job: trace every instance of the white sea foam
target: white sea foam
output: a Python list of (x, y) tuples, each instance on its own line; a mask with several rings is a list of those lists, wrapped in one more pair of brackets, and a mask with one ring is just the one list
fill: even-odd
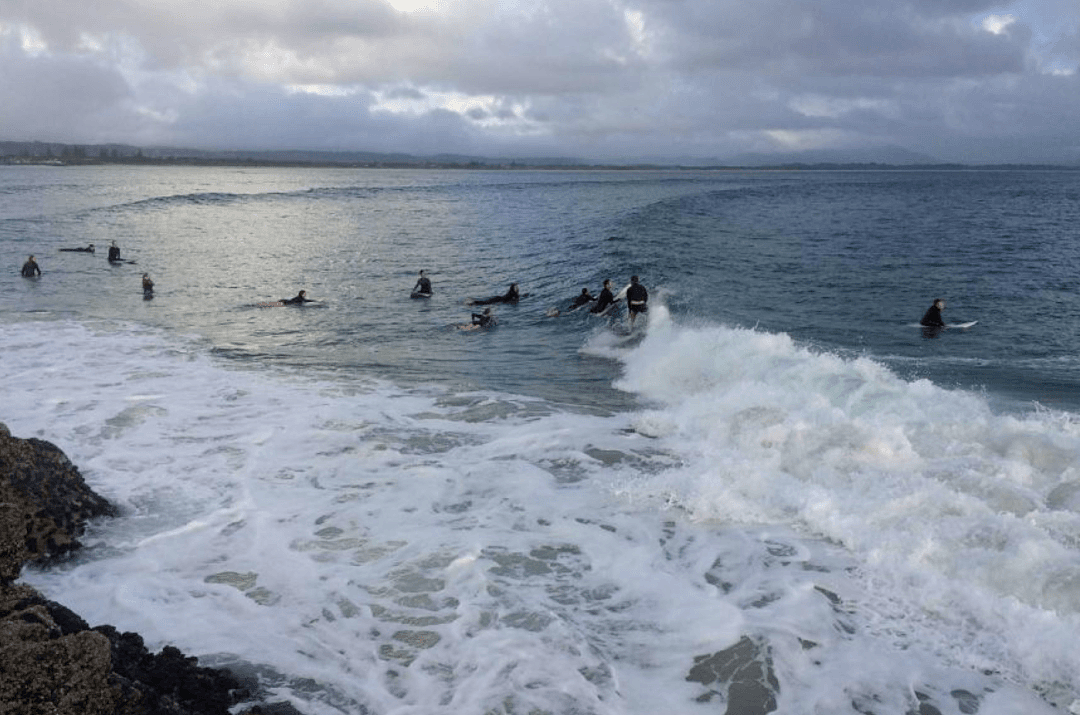
[(687, 677), (696, 659), (748, 640), (764, 651), (778, 681), (780, 712), (905, 712), (917, 705), (917, 691), (947, 713), (961, 713), (962, 693), (970, 693), (983, 713), (1038, 713), (1077, 698), (1078, 567), (1077, 458), (1080, 430), (1072, 416), (1047, 412), (1021, 418), (993, 414), (980, 397), (900, 380), (876, 363), (807, 352), (782, 335), (712, 326), (679, 327), (658, 304), (643, 339), (597, 335), (586, 349), (624, 361), (623, 389), (637, 393), (648, 406), (639, 413), (597, 418), (520, 396), (399, 387), (352, 377), (330, 380), (215, 361), (195, 345), (127, 325), (95, 330), (69, 323), (29, 323), (1, 327), (3, 415), (14, 435), (52, 440), (80, 467), (91, 486), (124, 509), (124, 517), (94, 525), (83, 554), (66, 568), (29, 572), (25, 578), (91, 621), (140, 632), (152, 648), (171, 643), (210, 662), (259, 666), (268, 686), (309, 713), (712, 712), (725, 690)]

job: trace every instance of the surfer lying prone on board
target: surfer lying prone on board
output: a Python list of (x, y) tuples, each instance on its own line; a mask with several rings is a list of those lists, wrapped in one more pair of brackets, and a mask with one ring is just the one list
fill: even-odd
[(290, 299), (284, 299), (280, 301), (282, 305), (297, 305), (309, 302), (316, 302), (315, 300), (306, 298), (306, 290), (300, 290), (297, 296)]
[(498, 295), (483, 299), (472, 299), (466, 303), (472, 305), (483, 305), (495, 303), (515, 303), (520, 299), (521, 295), (519, 291), (517, 283), (512, 283), (506, 293), (502, 295)]

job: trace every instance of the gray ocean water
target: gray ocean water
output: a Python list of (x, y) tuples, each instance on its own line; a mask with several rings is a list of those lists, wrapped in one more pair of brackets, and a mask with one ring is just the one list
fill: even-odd
[[(980, 390), (1013, 403), (1080, 409), (1080, 241), (1080, 174), (1046, 171), (688, 172), (453, 172), (274, 169), (40, 168), (14, 167), (0, 175), (0, 246), (7, 258), (4, 312), (16, 320), (38, 315), (102, 318), (133, 317), (170, 330), (201, 335), (228, 356), (330, 369), (360, 369), (403, 380), (463, 381), (525, 393), (569, 397), (586, 386), (595, 399), (620, 401), (609, 390), (611, 367), (581, 359), (576, 350), (596, 322), (580, 315), (548, 320), (546, 310), (567, 305), (583, 286), (597, 294), (605, 277), (621, 288), (633, 273), (681, 319), (780, 331), (821, 350), (870, 355), (906, 377), (925, 377), (941, 385)], [(462, 336), (449, 327), (469, 320), (468, 298), (502, 293), (512, 281), (530, 295), (518, 305), (499, 308), (499, 334)], [(913, 325), (935, 297), (946, 298), (948, 322), (980, 321), (976, 328), (927, 339)], [(294, 296), (301, 287), (320, 302), (298, 312), (258, 309), (258, 302)], [(18, 269), (27, 253), (36, 253), (46, 275), (38, 284), (19, 280)], [(407, 298), (420, 268), (433, 278), (435, 297), (427, 302)], [(137, 265), (111, 266), (102, 259), (111, 240)], [(146, 270), (157, 283), (155, 300), (141, 303), (139, 276)], [(90, 243), (102, 247), (95, 258), (56, 250)]]
[[(17, 435), (55, 442), (124, 516), (92, 525), (80, 554), (56, 568), (26, 570), (23, 578), (89, 620), (140, 632), (152, 649), (171, 643), (206, 663), (256, 673), (265, 692), (311, 715), (790, 713), (1001, 715), (1080, 711), (1080, 234), (1080, 171), (466, 171), (157, 167), (0, 167), (0, 419)], [(609, 277), (618, 288), (637, 274), (650, 293), (648, 320), (628, 332), (625, 314), (550, 313)], [(517, 305), (496, 305), (497, 328), (467, 332), (471, 299), (503, 293), (513, 281), (525, 295)], [(935, 297), (947, 300), (946, 321), (975, 326), (926, 332), (917, 323)], [(430, 300), (408, 297), (421, 268), (434, 283)], [(264, 308), (303, 289), (316, 303)], [(40, 279), (18, 274), (29, 253), (41, 264)], [(144, 271), (156, 282), (151, 299), (140, 290)], [(94, 243), (93, 255), (59, 250)], [(105, 260), (114, 241), (125, 263)]]

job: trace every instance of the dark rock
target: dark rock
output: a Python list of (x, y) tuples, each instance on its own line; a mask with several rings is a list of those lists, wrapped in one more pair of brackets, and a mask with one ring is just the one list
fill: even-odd
[(0, 583), (9, 583), (17, 578), (23, 564), (27, 562), (61, 555), (78, 547), (77, 536), (81, 535), (88, 520), (95, 517), (116, 515), (116, 508), (88, 487), (78, 470), (54, 444), (36, 439), (20, 439), (12, 437), (7, 427), (0, 422)]
[[(25, 563), (55, 557), (75, 549), (88, 519), (116, 515), (116, 508), (88, 488), (78, 470), (56, 446), (42, 440), (13, 438), (5, 425), (0, 424), (0, 714), (37, 715), (227, 715), (229, 708), (251, 697), (227, 671), (199, 667), (197, 660), (168, 645), (157, 656), (148, 652), (139, 634), (119, 632), (109, 625), (90, 629), (85, 621), (71, 610), (44, 597), (29, 586), (14, 583)], [(264, 709), (254, 706), (247, 713), (289, 713), (284, 709)]]

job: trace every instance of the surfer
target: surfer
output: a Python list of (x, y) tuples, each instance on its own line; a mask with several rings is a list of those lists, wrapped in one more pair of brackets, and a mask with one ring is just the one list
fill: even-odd
[(485, 299), (473, 299), (468, 303), (472, 305), (484, 305), (494, 303), (515, 303), (520, 299), (520, 295), (517, 283), (512, 283), (506, 294), (493, 296)]
[(472, 326), (483, 328), (493, 327), (498, 323), (492, 312), (491, 308), (487, 308), (481, 313), (471, 313)]
[(606, 279), (603, 283), (603, 288), (597, 299), (597, 304), (591, 309), (591, 313), (598, 314), (603, 312), (615, 302), (614, 295), (611, 290), (611, 279)]
[(60, 247), (59, 251), (66, 252), (74, 252), (95, 253), (95, 249), (94, 244), (90, 243), (87, 247), (61, 248)]
[(108, 261), (113, 262), (118, 262), (121, 260), (120, 255), (120, 250), (117, 245), (115, 241), (112, 241), (110, 246), (108, 250)]
[(640, 284), (638, 276), (635, 275), (631, 277), (631, 283), (626, 292), (627, 306), (629, 312), (631, 327), (633, 327), (637, 314), (647, 312), (647, 307), (648, 293), (644, 286)]
[(154, 283), (147, 273), (144, 273), (142, 277), (142, 288), (144, 297), (151, 297), (153, 294)]
[(23, 265), (21, 269), (21, 276), (29, 278), (41, 275), (41, 271), (35, 259), (34, 255), (29, 255), (28, 260)]
[(583, 288), (580, 294), (572, 300), (570, 305), (569, 310), (575, 310), (588, 303), (596, 300), (596, 298), (590, 294), (588, 288)]
[(314, 299), (310, 299), (306, 298), (306, 291), (301, 289), (296, 297), (289, 299), (282, 299), (280, 302), (284, 305), (300, 305), (307, 302), (315, 302)]
[(433, 291), (430, 280), (425, 274), (424, 270), (420, 270), (418, 280), (412, 291), (412, 295), (431, 295)]
[(926, 312), (920, 321), (920, 325), (927, 327), (935, 327), (942, 328), (946, 325), (940, 312), (946, 308), (946, 303), (943, 299), (937, 298)]

